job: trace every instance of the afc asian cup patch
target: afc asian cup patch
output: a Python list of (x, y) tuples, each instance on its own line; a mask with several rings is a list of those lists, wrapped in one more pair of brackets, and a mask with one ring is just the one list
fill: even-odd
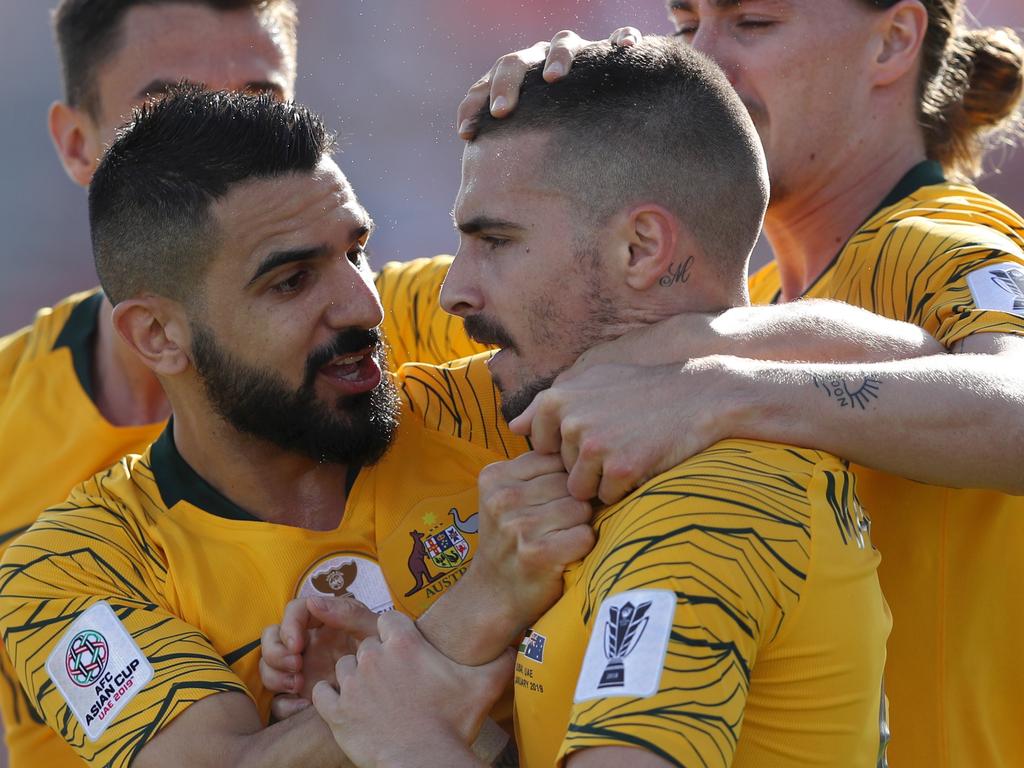
[(109, 604), (104, 601), (91, 606), (74, 621), (47, 659), (46, 668), (48, 675), (91, 741), (97, 740), (130, 701), (153, 677), (153, 668)]
[(968, 274), (967, 281), (976, 305), (978, 309), (1001, 311), (1024, 317), (1024, 266), (1016, 263), (1007, 263), (998, 265), (988, 266)]
[(598, 612), (584, 657), (574, 698), (576, 703), (594, 699), (618, 696), (647, 698), (658, 692), (676, 605), (676, 594), (667, 590), (634, 590), (605, 598)]

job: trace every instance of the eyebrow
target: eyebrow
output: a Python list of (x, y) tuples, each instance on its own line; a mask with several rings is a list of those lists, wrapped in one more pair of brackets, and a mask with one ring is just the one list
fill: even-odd
[[(273, 252), (263, 259), (246, 285), (248, 288), (266, 274), (286, 264), (313, 260), (328, 256), (335, 251), (329, 244), (321, 244), (313, 247), (293, 249)], [(353, 230), (349, 240), (355, 242), (367, 237), (371, 234), (376, 225), (369, 219), (367, 223)]]
[(525, 227), (511, 221), (485, 215), (481, 215), (463, 222), (454, 221), (457, 229), (463, 234), (472, 235), (484, 230), (500, 229), (522, 231)]
[[(136, 99), (157, 97), (165, 95), (173, 89), (182, 85), (194, 85), (205, 89), (205, 84), (193, 82), (185, 79), (173, 81), (160, 79), (155, 79), (142, 88), (136, 95)], [(279, 96), (283, 96), (284, 90), (280, 84), (269, 81), (253, 81), (245, 84), (245, 90), (259, 93), (272, 92)]]

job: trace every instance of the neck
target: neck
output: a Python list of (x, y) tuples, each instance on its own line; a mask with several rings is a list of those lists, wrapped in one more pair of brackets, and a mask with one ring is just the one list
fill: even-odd
[(158, 380), (137, 358), (118, 335), (111, 320), (113, 308), (105, 295), (99, 313), (93, 351), (93, 385), (97, 408), (106, 420), (116, 426), (130, 426), (151, 424), (166, 420), (170, 415), (170, 405)]
[(819, 181), (800, 187), (799, 191), (769, 205), (764, 230), (773, 250), (779, 271), (783, 302), (799, 298), (828, 267), (845, 244), (905, 174), (926, 157), (922, 142), (909, 142), (886, 147), (866, 147), (844, 157), (843, 164), (835, 173), (826, 173)]
[(176, 447), (182, 458), (222, 495), (255, 517), (266, 522), (315, 530), (332, 530), (340, 524), (346, 501), (347, 467), (339, 464), (323, 463), (281, 449), (266, 441), (242, 434), (204, 408), (174, 408), (173, 435)]

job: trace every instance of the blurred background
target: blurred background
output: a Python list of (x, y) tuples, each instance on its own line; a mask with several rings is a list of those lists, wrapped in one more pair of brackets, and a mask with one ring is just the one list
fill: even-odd
[[(297, 98), (320, 112), (341, 135), (343, 151), (338, 161), (380, 227), (370, 246), (374, 265), (454, 251), (457, 242), (448, 215), (458, 187), (461, 146), (452, 127), (456, 107), (469, 85), (488, 69), (498, 55), (548, 38), (565, 27), (592, 39), (603, 38), (618, 26), (633, 25), (650, 34), (671, 32), (662, 0), (431, 0), (396, 2), (377, 0), (298, 0), (300, 18)], [(29, 323), (36, 309), (95, 283), (88, 240), (85, 193), (66, 178), (50, 144), (45, 123), (47, 106), (61, 95), (57, 59), (49, 25), (49, 12), (57, 0), (1, 0), (0, 17), (0, 146), (5, 147), (0, 189), (0, 335)], [(1002, 173), (988, 173), (980, 185), (1024, 211), (1024, 150), (1001, 158)], [(1024, 27), (1023, 0), (968, 0), (967, 6), (979, 24)], [(755, 255), (759, 264), (771, 255), (762, 246)]]

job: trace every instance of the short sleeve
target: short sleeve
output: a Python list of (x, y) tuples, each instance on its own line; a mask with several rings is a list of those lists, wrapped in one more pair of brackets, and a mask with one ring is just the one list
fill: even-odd
[(417, 362), (438, 364), (476, 354), (488, 348), (471, 340), (466, 333), (461, 319), (446, 312), (440, 307), (440, 289), (452, 260), (451, 256), (439, 256), (432, 258), (423, 258), (404, 263), (390, 262), (381, 269), (375, 281), (385, 313), (383, 329), (390, 345), (389, 369), (395, 371), (404, 363)]
[(744, 488), (742, 472), (733, 479), (703, 474), (707, 467), (694, 466), (695, 474), (663, 476), (634, 496), (599, 530), (600, 556), (585, 575), (587, 605), (584, 613), (588, 640), (566, 734), (559, 755), (560, 764), (572, 752), (598, 746), (640, 746), (676, 765), (730, 766), (737, 747), (757, 649), (777, 635), (788, 612), (795, 611), (809, 562), (809, 519), (800, 505), (760, 505), (755, 485)]
[(154, 544), (115, 511), (71, 502), (48, 512), (8, 550), (0, 567), (0, 628), (19, 680), (36, 710), (88, 765), (126, 766), (158, 732), (194, 702), (221, 692), (249, 693), (201, 631), (175, 616), (160, 596), (165, 567)]
[[(1006, 236), (988, 227), (913, 217), (899, 222), (886, 239), (880, 272), (874, 279), (892, 283), (898, 287), (893, 292), (893, 315), (922, 327), (948, 348), (967, 337), (979, 333), (1024, 334), (1024, 254), (1018, 244)], [(901, 292), (898, 283), (905, 283)]]

